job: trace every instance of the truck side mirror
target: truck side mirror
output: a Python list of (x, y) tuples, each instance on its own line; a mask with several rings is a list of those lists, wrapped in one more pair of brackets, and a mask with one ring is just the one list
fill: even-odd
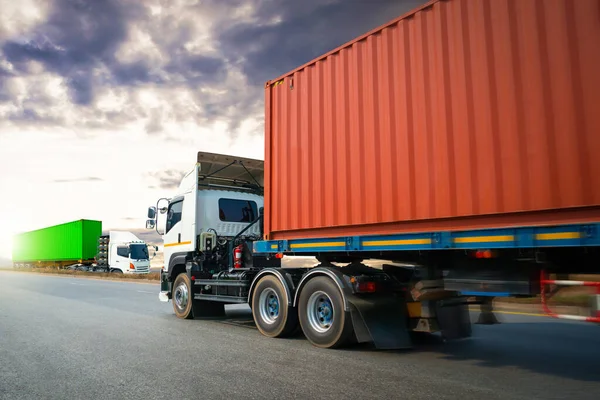
[(151, 219), (155, 219), (156, 217), (156, 207), (152, 207), (154, 206), (148, 208), (147, 218)]
[(152, 219), (150, 219), (146, 221), (146, 229), (154, 229), (155, 227), (155, 221)]

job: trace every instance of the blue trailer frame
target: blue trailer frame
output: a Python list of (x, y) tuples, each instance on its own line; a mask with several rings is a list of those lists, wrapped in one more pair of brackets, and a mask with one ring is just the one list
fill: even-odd
[(600, 223), (549, 226), (535, 226), (456, 231), (443, 231), (386, 235), (349, 236), (322, 238), (258, 241), (253, 243), (253, 252), (258, 255), (339, 253), (360, 252), (413, 251), (458, 250), (503, 249), (520, 249), (566, 247), (591, 247), (600, 246)]

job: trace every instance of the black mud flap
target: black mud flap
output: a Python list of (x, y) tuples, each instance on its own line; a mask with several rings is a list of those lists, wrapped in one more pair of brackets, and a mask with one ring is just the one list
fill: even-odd
[(405, 349), (413, 347), (412, 341), (408, 331), (406, 311), (406, 306), (403, 299), (390, 297), (380, 298), (360, 298), (352, 296), (348, 301), (350, 305), (353, 325), (358, 343), (373, 342), (377, 349)]
[(470, 317), (469, 309), (467, 304), (444, 304), (442, 303), (438, 305), (436, 312), (437, 314), (437, 319), (443, 338), (450, 340), (455, 340), (467, 338), (472, 336), (472, 327)]

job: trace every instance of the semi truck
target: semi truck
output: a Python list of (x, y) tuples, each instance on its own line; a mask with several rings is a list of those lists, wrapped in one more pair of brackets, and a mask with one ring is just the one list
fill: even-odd
[[(102, 221), (82, 219), (18, 234), (13, 239), (12, 259), (14, 268), (33, 267), (44, 267), (63, 268), (82, 271), (121, 273), (149, 273), (150, 263), (150, 258), (147, 244), (130, 232), (122, 231), (109, 231), (107, 235), (102, 234)], [(156, 246), (152, 247), (157, 250)]]
[[(330, 348), (368, 342), (381, 349), (412, 348), (415, 333), (439, 333), (447, 339), (469, 338), (472, 329), (468, 306), (474, 302), (480, 305), (479, 323), (496, 324), (492, 298), (546, 296), (549, 285), (594, 283), (568, 281), (560, 278), (575, 273), (598, 274), (600, 257), (600, 91), (600, 4), (597, 0), (530, 1), (526, 0), (434, 0), (265, 84), (265, 161), (198, 151), (195, 166), (183, 178), (174, 196), (162, 198), (149, 208), (146, 227), (163, 235), (165, 264), (161, 272), (160, 301), (172, 301), (175, 316), (186, 319), (222, 316), (226, 304), (248, 304), (259, 332), (274, 339), (301, 332), (315, 347)], [(304, 268), (283, 268), (283, 257), (312, 256), (317, 262)], [(590, 316), (561, 316), (546, 308), (549, 316), (599, 322), (598, 297), (594, 296)], [(369, 260), (383, 260), (379, 267), (369, 266)]]
[(82, 264), (78, 264), (70, 266), (71, 269), (84, 271), (135, 274), (146, 274), (150, 272), (150, 261), (156, 254), (157, 246), (152, 246), (154, 251), (151, 257), (149, 253), (148, 244), (141, 240), (131, 232), (125, 231), (110, 231), (105, 235), (101, 235), (98, 239), (98, 253), (95, 259), (95, 262), (89, 265)]

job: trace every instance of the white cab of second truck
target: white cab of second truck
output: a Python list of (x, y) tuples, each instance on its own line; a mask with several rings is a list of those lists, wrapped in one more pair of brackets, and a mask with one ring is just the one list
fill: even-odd
[(126, 231), (110, 231), (108, 234), (101, 237), (99, 243), (99, 253), (98, 266), (107, 268), (111, 272), (120, 272), (128, 274), (142, 274), (149, 273), (150, 269), (150, 258), (147, 243), (137, 237), (133, 233)]

